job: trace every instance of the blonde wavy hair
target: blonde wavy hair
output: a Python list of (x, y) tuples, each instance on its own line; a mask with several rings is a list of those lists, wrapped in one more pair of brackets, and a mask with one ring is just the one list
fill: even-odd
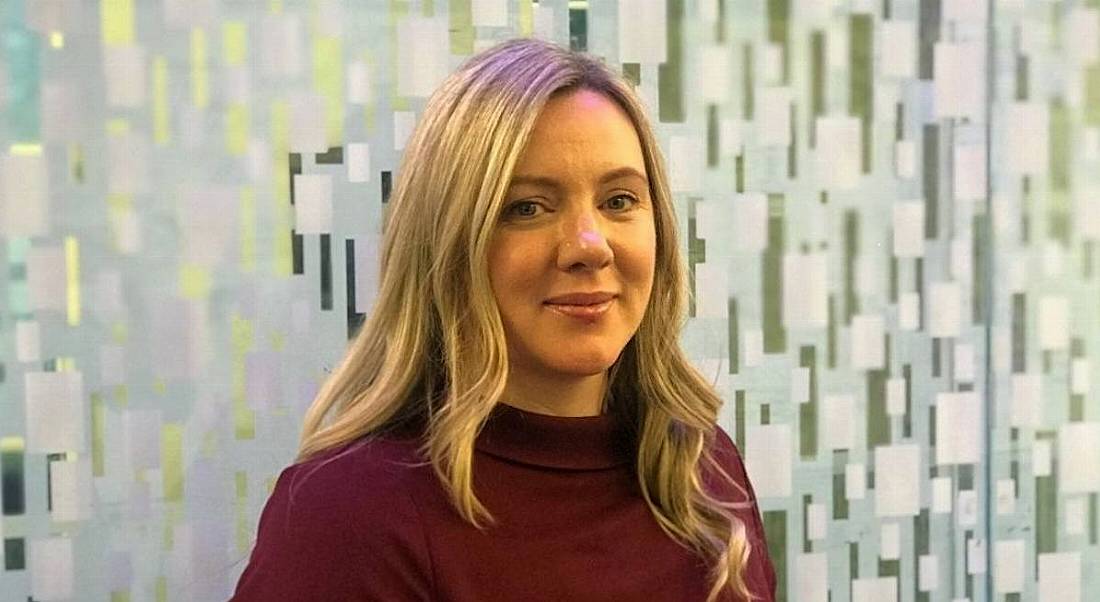
[(422, 450), (461, 516), (480, 530), (496, 521), (473, 493), (471, 470), (475, 438), (504, 391), (509, 372), (505, 334), (488, 275), (488, 251), (511, 175), (536, 120), (550, 96), (579, 88), (598, 92), (619, 103), (633, 122), (641, 143), (653, 199), (657, 248), (653, 289), (641, 324), (609, 371), (605, 406), (628, 424), (637, 443), (636, 472), (642, 495), (661, 528), (678, 542), (713, 562), (710, 602), (726, 587), (751, 600), (743, 573), (751, 549), (743, 522), (731, 512), (747, 504), (718, 499), (705, 490), (701, 471), (705, 465), (736, 490), (744, 491), (711, 455), (722, 398), (691, 365), (677, 343), (689, 294), (670, 191), (660, 150), (645, 111), (630, 83), (591, 56), (531, 38), (503, 42), (468, 59), (431, 97), (406, 149), (384, 222), (380, 289), (373, 309), (306, 413), (297, 461), (305, 461), (328, 449), (417, 420), (427, 425)]

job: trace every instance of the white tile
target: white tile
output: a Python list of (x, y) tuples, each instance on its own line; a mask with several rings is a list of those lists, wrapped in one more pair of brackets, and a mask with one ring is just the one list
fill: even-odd
[(978, 463), (981, 459), (984, 436), (982, 426), (982, 410), (981, 401), (977, 394), (972, 392), (941, 392), (936, 395), (936, 463), (940, 465)]
[(879, 578), (852, 579), (852, 602), (897, 602), (897, 577), (881, 577)]
[(16, 350), (15, 357), (17, 362), (33, 362), (40, 361), (41, 353), (40, 325), (38, 321), (30, 320), (20, 320), (15, 322), (15, 346)]
[(1100, 492), (1100, 422), (1075, 422), (1061, 425), (1058, 432), (1058, 457), (1063, 460), (1058, 463), (1059, 469), (1058, 479), (1060, 489), (1062, 494)]
[(796, 555), (793, 572), (796, 580), (796, 590), (798, 594), (795, 599), (801, 602), (828, 602), (828, 558), (826, 553), (813, 553)]
[(923, 257), (924, 250), (925, 205), (922, 200), (904, 201), (895, 203), (893, 207), (893, 254), (899, 258), (912, 258)]
[(31, 595), (36, 601), (45, 602), (68, 600), (74, 596), (73, 581), (74, 564), (72, 540), (64, 537), (49, 537), (41, 539), (31, 539), (29, 543), (29, 571)]
[(1070, 328), (1071, 328), (1069, 302), (1066, 297), (1057, 295), (1042, 295), (1039, 300), (1037, 316), (1038, 320), (1039, 348), (1048, 352), (1068, 349)]
[(931, 513), (951, 513), (953, 506), (952, 478), (948, 477), (935, 477), (931, 479), (932, 496), (931, 509)]
[(823, 423), (823, 444), (825, 448), (830, 450), (854, 448), (856, 415), (855, 414), (855, 401), (854, 396), (847, 394), (831, 394), (823, 396), (822, 405), (822, 410), (819, 414)]
[(618, 0), (619, 61), (623, 63), (640, 63), (659, 64), (667, 61), (667, 7), (665, 3), (646, 0)]
[(347, 177), (349, 182), (354, 183), (358, 183), (371, 182), (371, 172), (372, 174), (370, 148), (368, 143), (349, 143), (347, 146), (347, 155), (346, 159), (347, 167)]
[(444, 81), (451, 68), (449, 62), (450, 57), (448, 23), (446, 16), (438, 14), (432, 18), (408, 17), (400, 19), (397, 24), (397, 95), (426, 98)]
[(295, 225), (297, 234), (326, 234), (332, 232), (333, 208), (331, 175), (323, 174), (294, 174), (295, 198)]
[(759, 498), (778, 497), (787, 497), (791, 495), (792, 485), (792, 437), (790, 424), (771, 424), (769, 425), (748, 425), (746, 429), (746, 447), (745, 460), (750, 479)]
[(938, 589), (938, 557), (935, 555), (920, 555), (918, 561), (918, 589), (922, 592), (931, 592)]
[(1081, 591), (1082, 566), (1079, 553), (1075, 552), (1038, 554), (1038, 602), (1082, 602)]
[(922, 480), (920, 472), (920, 448), (915, 444), (899, 444), (874, 448), (875, 466), (875, 514), (880, 517), (892, 517), (915, 516), (920, 512), (920, 496), (919, 487)]
[(85, 417), (82, 373), (77, 371), (58, 372), (25, 372), (24, 380), (27, 453), (58, 453), (67, 451), (86, 452)]
[(1025, 586), (1025, 542), (1020, 540), (995, 541), (994, 548), (993, 569), (994, 591), (999, 594), (1016, 593), (1022, 593)]
[(866, 471), (864, 463), (848, 464), (845, 467), (845, 495), (848, 500), (864, 499), (866, 495)]
[(879, 557), (884, 560), (896, 560), (900, 558), (901, 535), (900, 524), (893, 522), (889, 522), (881, 525), (880, 532), (880, 546)]
[(509, 13), (507, 0), (471, 0), (470, 6), (472, 19), (472, 24), (476, 27), (505, 27), (509, 25)]
[(852, 317), (850, 333), (851, 351), (851, 364), (853, 369), (857, 370), (880, 369), (885, 368), (885, 323), (881, 314), (858, 314)]

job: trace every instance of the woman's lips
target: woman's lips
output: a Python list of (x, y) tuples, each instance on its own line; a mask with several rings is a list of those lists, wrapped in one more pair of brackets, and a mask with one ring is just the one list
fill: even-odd
[(607, 312), (614, 299), (610, 299), (605, 302), (591, 305), (577, 305), (546, 303), (545, 305), (557, 313), (570, 317), (590, 320), (598, 318)]

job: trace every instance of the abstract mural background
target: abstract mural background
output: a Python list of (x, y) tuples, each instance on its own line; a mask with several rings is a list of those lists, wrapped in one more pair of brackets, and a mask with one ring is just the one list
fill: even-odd
[(403, 146), (435, 85), (474, 51), (513, 36), (536, 36), (593, 52), (634, 80), (653, 114), (669, 166), (695, 293), (682, 344), (727, 400), (721, 421), (744, 452), (762, 508), (783, 600), (805, 602), (1084, 601), (1100, 593), (1100, 0), (356, 0), (1, 0), (0, 22), (0, 600), (208, 601), (228, 598), (251, 549), (256, 521), (279, 470), (293, 459), (303, 411), (375, 298), (382, 219)]

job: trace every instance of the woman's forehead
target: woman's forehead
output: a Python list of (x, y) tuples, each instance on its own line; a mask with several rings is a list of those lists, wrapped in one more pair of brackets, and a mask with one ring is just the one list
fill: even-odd
[[(591, 170), (596, 183), (600, 185), (614, 183), (618, 181), (627, 181), (644, 186), (648, 186), (649, 181), (644, 169), (639, 169), (633, 166), (607, 163), (602, 166), (594, 165)], [(535, 170), (515, 172), (510, 181), (510, 187), (527, 186), (556, 189), (563, 188), (565, 182), (552, 171), (548, 173)]]
[(556, 99), (547, 104), (537, 121), (521, 155), (517, 171), (523, 173), (525, 167), (545, 169), (572, 163), (598, 167), (603, 170), (622, 167), (631, 167), (644, 174), (645, 166), (640, 140), (633, 122), (618, 104), (598, 93), (584, 91)]

